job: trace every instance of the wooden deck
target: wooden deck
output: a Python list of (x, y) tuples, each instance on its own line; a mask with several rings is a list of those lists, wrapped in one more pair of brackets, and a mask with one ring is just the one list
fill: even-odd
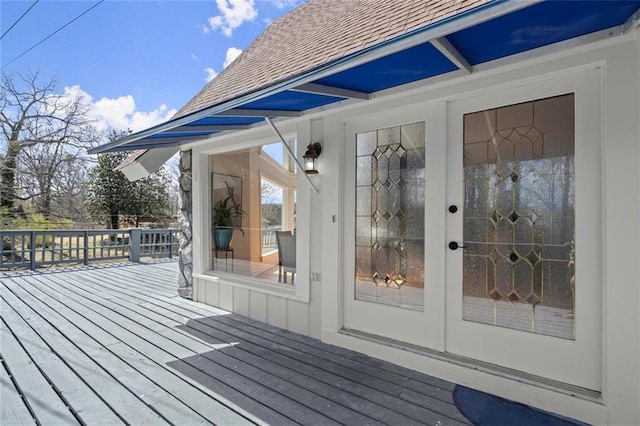
[(7, 274), (0, 274), (0, 425), (27, 424), (57, 425), (70, 424), (173, 424), (177, 425), (208, 424), (230, 425), (241, 424), (335, 424), (452, 425), (469, 424), (454, 406), (452, 396), (453, 384), (267, 325), (178, 297), (176, 291), (177, 263), (167, 262), (152, 264), (135, 264)]

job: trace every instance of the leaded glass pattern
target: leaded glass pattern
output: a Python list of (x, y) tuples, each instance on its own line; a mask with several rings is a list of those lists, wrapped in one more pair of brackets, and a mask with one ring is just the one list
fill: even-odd
[(574, 96), (570, 94), (464, 115), (464, 174), (465, 192), (464, 225), (463, 288), (464, 305), (463, 318), (467, 320), (569, 339), (574, 339), (575, 245), (574, 212)]
[(424, 208), (425, 126), (423, 122), (356, 134), (356, 183), (355, 299), (416, 310), (424, 310)]

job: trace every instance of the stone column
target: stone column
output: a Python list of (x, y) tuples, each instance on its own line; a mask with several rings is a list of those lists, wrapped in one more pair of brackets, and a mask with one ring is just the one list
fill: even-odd
[(178, 293), (181, 297), (192, 299), (193, 278), (192, 275), (193, 268), (192, 245), (192, 222), (193, 218), (192, 211), (192, 152), (189, 150), (180, 152), (180, 161), (179, 165), (180, 171), (179, 187), (180, 203), (180, 209), (178, 213), (178, 224), (181, 232), (181, 236), (179, 254), (179, 268)]

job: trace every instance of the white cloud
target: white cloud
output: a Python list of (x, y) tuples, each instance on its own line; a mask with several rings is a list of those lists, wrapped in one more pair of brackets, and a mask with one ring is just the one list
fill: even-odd
[(121, 96), (115, 99), (103, 98), (93, 103), (91, 111), (92, 115), (98, 120), (98, 123), (106, 128), (112, 128), (121, 130), (127, 128), (130, 118), (135, 111), (135, 101), (131, 95)]
[(224, 61), (223, 67), (225, 68), (229, 65), (242, 53), (242, 49), (240, 49), (235, 47), (231, 47), (227, 49), (225, 63)]
[(235, 29), (242, 25), (243, 23), (253, 21), (258, 16), (258, 12), (255, 7), (254, 0), (216, 0), (216, 2), (220, 15), (210, 17), (208, 20), (209, 27), (205, 29), (205, 33), (210, 31), (219, 29), (225, 35), (230, 37)]
[(302, 3), (305, 0), (267, 0), (267, 1), (279, 9), (282, 9), (291, 7), (295, 7)]
[(162, 104), (155, 109), (147, 112), (135, 111), (130, 117), (128, 128), (134, 131), (134, 132), (146, 129), (153, 126), (164, 122), (171, 118), (178, 111), (175, 109), (168, 109), (167, 104)]
[(207, 82), (207, 83), (213, 80), (218, 74), (213, 68), (209, 67), (208, 67), (203, 70), (207, 73), (207, 76), (205, 78), (205, 82)]
[(208, 27), (205, 27), (205, 33), (209, 33), (212, 29), (214, 30), (218, 28), (223, 26), (225, 22), (222, 16), (218, 15), (219, 16), (209, 17), (207, 21), (209, 25)]
[(102, 131), (111, 128), (118, 130), (125, 130), (130, 129), (135, 132), (148, 128), (166, 121), (174, 115), (178, 110), (169, 108), (163, 104), (151, 111), (146, 112), (137, 110), (133, 96), (129, 95), (121, 96), (117, 98), (109, 98), (103, 97), (95, 102), (91, 95), (83, 90), (77, 85), (64, 88), (64, 95), (71, 97), (78, 97), (83, 99), (88, 109), (90, 119), (94, 120), (94, 125), (97, 129)]

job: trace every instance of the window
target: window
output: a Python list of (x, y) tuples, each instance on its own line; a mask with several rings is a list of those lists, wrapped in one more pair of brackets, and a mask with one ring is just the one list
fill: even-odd
[[(253, 148), (218, 154), (211, 156), (209, 162), (211, 174), (211, 198), (212, 238), (211, 269), (219, 273), (240, 275), (274, 282), (285, 281), (279, 266), (278, 242), (276, 236), (276, 231), (290, 231), (294, 236), (296, 175), (289, 166), (293, 164), (281, 143), (270, 143)], [(226, 223), (221, 223), (221, 207), (228, 208), (227, 214), (232, 218)], [(226, 242), (219, 236), (224, 233), (229, 234), (230, 241)], [(292, 275), (289, 271), (287, 286), (292, 284)]]

